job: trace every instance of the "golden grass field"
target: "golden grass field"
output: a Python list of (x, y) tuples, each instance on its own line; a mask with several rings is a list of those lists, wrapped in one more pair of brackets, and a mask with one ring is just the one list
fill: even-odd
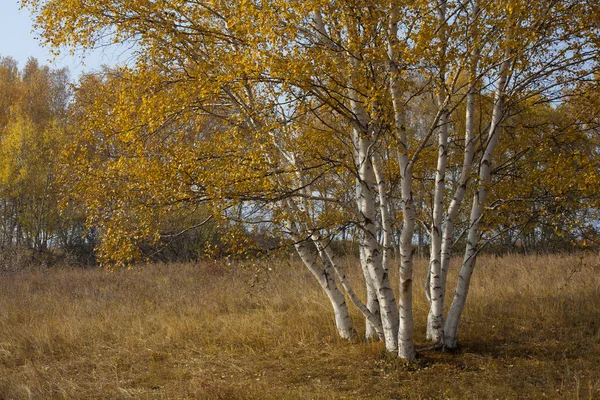
[[(386, 355), (381, 344), (358, 339), (351, 343), (337, 338), (329, 304), (311, 276), (298, 263), (281, 261), (260, 265), (272, 268), (255, 275), (254, 267), (216, 263), (152, 265), (111, 273), (103, 270), (59, 268), (0, 275), (0, 399), (412, 399), (600, 399), (600, 255), (572, 256), (534, 256), (480, 257), (460, 330), (460, 350), (455, 354), (426, 350), (415, 363), (407, 364)], [(417, 260), (415, 284), (416, 347), (428, 347), (424, 337), (427, 306), (422, 289), (426, 260)], [(356, 276), (358, 270), (355, 260), (345, 259), (342, 264)], [(459, 260), (455, 260), (449, 284), (454, 285)], [(353, 309), (357, 328), (362, 328), (362, 321)]]

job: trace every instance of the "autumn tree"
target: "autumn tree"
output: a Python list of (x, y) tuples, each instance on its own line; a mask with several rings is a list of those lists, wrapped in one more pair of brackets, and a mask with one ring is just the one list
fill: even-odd
[(66, 140), (67, 122), (67, 108), (70, 91), (67, 71), (63, 69), (53, 70), (46, 66), (40, 66), (35, 59), (29, 59), (23, 70), (19, 70), (15, 61), (9, 58), (2, 58), (0, 62), (0, 78), (3, 95), (0, 107), (0, 215), (2, 222), (0, 234), (2, 253), (6, 258), (10, 254), (25, 248), (40, 252), (57, 245), (59, 235), (69, 230), (74, 221), (69, 214), (61, 214), (58, 204), (60, 189), (57, 179), (60, 168), (56, 161)]
[[(160, 238), (160, 221), (179, 208), (205, 204), (215, 215), (230, 216), (232, 210), (258, 206), (261, 212), (245, 219), (244, 223), (262, 223), (290, 237), (303, 262), (324, 290), (333, 306), (339, 334), (347, 339), (355, 334), (339, 283), (366, 319), (367, 335), (381, 337), (389, 351), (410, 360), (415, 358), (412, 295), (413, 242), (417, 222), (416, 177), (434, 181), (426, 198), (432, 197), (430, 281), (427, 292), (432, 302), (427, 336), (442, 346), (456, 347), (458, 326), (481, 241), (481, 223), (487, 206), (494, 158), (506, 121), (525, 100), (540, 94), (550, 98), (573, 82), (591, 75), (597, 63), (597, 9), (585, 1), (412, 1), (254, 2), (242, 1), (201, 3), (183, 0), (143, 1), (23, 0), (33, 11), (48, 45), (92, 47), (123, 41), (135, 42), (135, 64), (120, 68), (106, 78), (88, 77), (81, 88), (94, 87), (91, 97), (82, 92), (82, 133), (69, 152), (75, 171), (75, 190), (91, 210), (90, 222), (102, 227), (102, 256), (123, 264), (137, 254), (136, 241)], [(359, 231), (359, 258), (367, 291), (367, 302), (358, 298), (340, 270), (327, 243), (348, 225)], [(471, 213), (461, 215), (468, 222), (465, 255), (451, 309), (444, 322), (443, 311), (450, 246), (456, 237), (453, 227), (467, 195), (472, 196)], [(387, 272), (392, 264), (393, 234), (400, 225), (399, 250), (400, 289), (397, 303)], [(433, 112), (423, 116), (417, 104), (428, 104)], [(447, 180), (448, 173), (455, 173), (456, 180)]]

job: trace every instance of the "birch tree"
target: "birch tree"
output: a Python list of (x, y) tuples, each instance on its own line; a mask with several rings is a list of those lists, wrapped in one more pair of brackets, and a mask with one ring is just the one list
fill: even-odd
[[(382, 338), (388, 351), (408, 360), (415, 359), (413, 308), (413, 245), (417, 215), (414, 180), (419, 171), (434, 171), (432, 191), (420, 199), (432, 198), (431, 227), (430, 282), (425, 290), (431, 300), (427, 336), (439, 344), (455, 348), (458, 328), (476, 258), (481, 248), (481, 226), (487, 202), (495, 152), (506, 120), (518, 102), (540, 93), (557, 93), (575, 79), (589, 75), (597, 63), (592, 14), (598, 11), (583, 1), (558, 2), (549, 0), (495, 2), (435, 0), (354, 2), (349, 0), (297, 2), (265, 1), (200, 2), (183, 0), (143, 1), (23, 0), (33, 11), (45, 41), (53, 46), (96, 47), (124, 41), (135, 43), (135, 62), (114, 72), (117, 79), (86, 78), (100, 95), (85, 98), (82, 141), (70, 149), (71, 163), (79, 167), (75, 187), (84, 197), (91, 211), (90, 223), (103, 226), (104, 238), (100, 255), (123, 263), (136, 255), (136, 240), (160, 240), (160, 220), (174, 210), (204, 204), (219, 216), (250, 203), (262, 208), (258, 220), (290, 237), (301, 259), (329, 297), (341, 337), (354, 336), (341, 286), (366, 320), (366, 335)], [(348, 225), (359, 231), (359, 258), (367, 292), (366, 302), (358, 298), (327, 246), (327, 240)], [(468, 226), (468, 241), (455, 297), (444, 327), (443, 308), (451, 244), (457, 238), (454, 229), (464, 197), (473, 194)], [(391, 232), (400, 227), (398, 303), (387, 274), (392, 265)], [(416, 103), (431, 95), (436, 109), (430, 116), (417, 115)], [(456, 138), (459, 117), (457, 110), (464, 110), (464, 139)], [(585, 16), (576, 30), (569, 19), (573, 11)], [(449, 188), (447, 177), (449, 169), (459, 174), (455, 187)], [(476, 115), (488, 122), (475, 129)], [(118, 177), (120, 185), (111, 189), (107, 184)], [(392, 218), (392, 209), (400, 210), (401, 218)], [(462, 165), (447, 165), (454, 159), (462, 159)], [(392, 194), (400, 192), (400, 201), (395, 203)]]
[[(489, 189), (493, 156), (500, 136), (502, 121), (509, 115), (512, 106), (534, 94), (546, 92), (555, 93), (556, 89), (593, 73), (595, 67), (593, 63), (595, 49), (582, 39), (587, 35), (571, 31), (567, 15), (578, 9), (583, 15), (586, 5), (577, 3), (569, 4), (558, 4), (554, 2), (541, 2), (537, 4), (513, 4), (508, 7), (508, 14), (504, 24), (503, 42), (498, 48), (497, 54), (504, 59), (499, 66), (491, 118), (481, 160), (479, 164), (479, 178), (472, 204), (464, 259), (452, 304), (450, 308), (445, 326), (444, 345), (450, 348), (456, 348), (458, 323), (464, 306), (477, 254), (481, 246), (480, 224)], [(511, 95), (507, 94), (507, 82), (512, 79)]]

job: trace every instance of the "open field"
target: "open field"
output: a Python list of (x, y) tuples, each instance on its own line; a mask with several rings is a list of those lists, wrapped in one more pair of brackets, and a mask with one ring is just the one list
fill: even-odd
[[(329, 304), (311, 276), (297, 263), (280, 262), (255, 276), (254, 267), (230, 266), (222, 264), (156, 265), (110, 273), (101, 270), (59, 269), (0, 275), (0, 399), (136, 399), (319, 399), (466, 398), (489, 399), (519, 398), (600, 399), (600, 256), (513, 256), (501, 258), (486, 256), (479, 260), (460, 331), (461, 349), (455, 354), (424, 350), (417, 362), (408, 365), (385, 355), (382, 344), (361, 341), (345, 343), (336, 336)], [(424, 339), (427, 305), (422, 292), (426, 261), (416, 263), (415, 306), (417, 347), (429, 346)], [(356, 273), (353, 259), (342, 263)], [(452, 286), (456, 278), (456, 261), (449, 281)]]

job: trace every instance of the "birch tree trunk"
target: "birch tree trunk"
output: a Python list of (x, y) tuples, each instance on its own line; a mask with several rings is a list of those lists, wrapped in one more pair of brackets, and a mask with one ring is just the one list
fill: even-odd
[[(387, 351), (396, 352), (398, 348), (397, 336), (398, 326), (398, 311), (387, 273), (382, 266), (382, 256), (377, 238), (377, 229), (375, 223), (376, 217), (373, 178), (374, 173), (370, 155), (371, 141), (366, 138), (356, 126), (353, 130), (357, 152), (356, 157), (358, 174), (357, 193), (357, 202), (361, 225), (364, 233), (361, 237), (361, 246), (368, 273), (377, 295)], [(354, 109), (361, 112), (360, 107), (356, 102), (352, 101)]]
[[(305, 241), (300, 236), (295, 222), (288, 221), (289, 228), (296, 243), (295, 247), (303, 262), (317, 280), (327, 295), (333, 307), (337, 329), (340, 336), (345, 339), (353, 338), (356, 334), (351, 321), (345, 297), (338, 288), (335, 279), (334, 274), (338, 276), (342, 285), (354, 303), (364, 315), (368, 322), (373, 325), (374, 334), (378, 337), (382, 335), (381, 324), (377, 325), (377, 318), (363, 305), (355, 294), (345, 276), (336, 266), (331, 253), (327, 254), (321, 245), (318, 237), (313, 231), (311, 238), (323, 262), (324, 267), (321, 271), (317, 265), (317, 260)], [(280, 149), (283, 155), (296, 170), (297, 178), (303, 188), (302, 192), (306, 195), (310, 195), (309, 185), (305, 182), (305, 178), (299, 172), (299, 167), (293, 154), (286, 154)], [(295, 212), (309, 213), (305, 198), (301, 198), (299, 207), (291, 198), (287, 200), (288, 207)]]
[(474, 130), (476, 82), (473, 80), (470, 84), (466, 99), (466, 112), (465, 143), (463, 164), (457, 187), (448, 209), (444, 223), (444, 227), (441, 248), (441, 277), (442, 297), (441, 302), (444, 303), (446, 290), (447, 274), (450, 266), (451, 250), (454, 238), (454, 224), (460, 208), (464, 199), (468, 183), (470, 179), (470, 173), (472, 166), (474, 155), (474, 149), (475, 139)]
[[(319, 268), (315, 257), (312, 251), (308, 247), (305, 239), (300, 236), (298, 228), (295, 222), (288, 220), (287, 225), (290, 234), (295, 242), (295, 249), (306, 267), (314, 276), (329, 299), (333, 309), (337, 329), (340, 336), (345, 339), (350, 339), (356, 335), (356, 331), (353, 327), (345, 297), (342, 292), (338, 289), (335, 279), (332, 265), (326, 262), (323, 269)], [(303, 204), (302, 209), (290, 198), (281, 203), (287, 206), (288, 211), (294, 213), (308, 212), (307, 207)], [(292, 165), (297, 168), (296, 162), (292, 154), (288, 154), (276, 145), (282, 156)], [(260, 125), (260, 121), (256, 121), (252, 116), (247, 116), (247, 120), (254, 126)], [(285, 187), (285, 183), (279, 175), (276, 180), (283, 187)], [(239, 100), (231, 93), (229, 93), (230, 97), (237, 103), (241, 105)], [(267, 159), (273, 164), (273, 159), (267, 154)], [(299, 181), (303, 180), (303, 176), (298, 176)], [(254, 97), (249, 92), (249, 98)]]
[(399, 357), (408, 360), (413, 360), (416, 356), (413, 339), (414, 331), (414, 324), (412, 306), (413, 248), (412, 239), (414, 231), (416, 217), (415, 213), (412, 189), (412, 169), (408, 163), (408, 155), (405, 153), (399, 155), (402, 182), (401, 188), (403, 203), (403, 228), (400, 240), (400, 300), (399, 304), (400, 314), (400, 325), (398, 334), (399, 352)]
[(440, 62), (439, 69), (438, 107), (445, 107), (441, 109), (438, 130), (438, 153), (435, 182), (433, 212), (430, 233), (431, 242), (430, 249), (430, 257), (428, 279), (429, 287), (425, 289), (429, 292), (430, 308), (428, 316), (426, 338), (435, 342), (443, 344), (444, 337), (443, 328), (443, 288), (441, 284), (441, 254), (442, 224), (444, 204), (445, 179), (448, 149), (448, 127), (449, 113), (445, 108), (446, 67), (445, 62), (445, 57), (447, 41), (446, 0), (436, 0), (437, 18), (439, 25), (440, 44), (438, 50)]
[[(381, 320), (379, 304), (376, 290), (370, 276), (363, 246), (359, 244), (360, 261), (366, 288), (367, 300), (366, 306), (371, 313), (376, 314), (381, 325)], [(367, 319), (365, 323), (365, 337), (368, 339), (376, 338), (376, 330), (372, 323)], [(360, 243), (364, 243), (362, 237), (360, 239)], [(360, 231), (360, 235), (364, 235), (364, 233)]]
[(362, 66), (351, 50), (360, 47), (359, 32), (352, 27), (348, 27), (347, 56), (350, 64), (348, 96), (351, 110), (355, 117), (352, 129), (354, 148), (355, 168), (357, 172), (356, 197), (360, 227), (363, 233), (360, 245), (370, 278), (377, 295), (385, 341), (386, 349), (391, 352), (396, 352), (398, 348), (397, 336), (399, 320), (395, 297), (390, 284), (388, 274), (382, 264), (382, 252), (378, 240), (378, 232), (376, 222), (376, 197), (374, 183), (374, 172), (372, 160), (372, 155), (374, 142), (375, 124), (371, 121), (363, 104), (360, 100), (361, 96), (356, 88), (360, 87), (361, 79), (360, 72)]
[[(382, 227), (382, 246), (383, 250), (382, 257), (382, 267), (386, 276), (387, 284), (391, 289), (391, 286), (389, 280), (389, 265), (393, 251), (392, 230), (392, 223), (389, 211), (389, 206), (381, 164), (381, 160), (377, 154), (373, 154), (372, 159), (373, 171), (375, 176), (376, 184), (379, 200), (379, 204)], [(367, 319), (367, 338), (373, 336), (373, 328)], [(367, 288), (369, 301), (369, 294), (373, 289), (370, 281)], [(377, 310), (379, 312), (379, 304), (376, 303)], [(374, 295), (373, 302), (377, 301), (376, 295), (375, 297)], [(394, 301), (394, 308), (395, 306), (395, 299)], [(394, 338), (396, 335), (394, 332)]]
[(398, 34), (398, 4), (393, 4), (391, 8), (387, 35), (388, 45), (388, 54), (390, 61), (390, 91), (394, 113), (394, 130), (400, 145), (398, 157), (400, 169), (403, 218), (403, 227), (400, 239), (400, 284), (398, 346), (398, 356), (406, 360), (414, 360), (416, 356), (413, 339), (414, 329), (414, 324), (412, 308), (412, 285), (413, 251), (412, 239), (414, 232), (416, 218), (412, 188), (412, 167), (409, 159), (404, 114), (402, 107), (402, 97), (400, 92), (399, 71), (397, 62)]
[[(473, 47), (470, 54), (469, 67), (469, 85), (466, 97), (465, 134), (465, 144), (463, 162), (458, 184), (447, 211), (446, 217), (441, 225), (442, 211), (434, 209), (434, 215), (432, 227), (432, 241), (431, 266), (436, 267), (435, 263), (439, 260), (439, 289), (434, 294), (435, 288), (431, 288), (429, 293), (430, 305), (427, 333), (428, 338), (443, 344), (444, 340), (443, 325), (435, 333), (434, 325), (443, 324), (443, 308), (446, 290), (447, 272), (450, 264), (451, 248), (453, 241), (455, 220), (465, 195), (474, 155), (474, 133), (475, 101), (476, 87), (478, 80), (476, 76), (478, 55), (478, 49)], [(474, 3), (470, 19), (470, 29), (472, 34), (476, 34), (476, 21), (479, 15), (479, 6)], [(440, 160), (443, 143), (440, 137), (439, 143), (438, 162), (438, 173), (440, 170)], [(430, 276), (434, 276), (438, 268), (430, 268)], [(432, 287), (436, 286), (431, 279), (427, 281)], [(438, 204), (437, 197), (434, 205), (441, 205), (443, 201)], [(438, 252), (439, 241), (441, 237), (441, 247)], [(436, 187), (436, 196), (441, 188)], [(442, 120), (448, 119), (442, 115)], [(443, 161), (448, 160), (446, 155)], [(436, 178), (436, 184), (440, 180)], [(447, 140), (445, 146), (447, 151)]]
[(438, 156), (436, 173), (435, 178), (435, 186), (432, 222), (430, 231), (431, 239), (429, 270), (429, 286), (430, 310), (428, 316), (426, 338), (435, 342), (443, 344), (444, 337), (443, 304), (443, 292), (441, 266), (441, 254), (442, 226), (444, 203), (445, 179), (447, 159), (448, 143), (448, 112), (443, 110), (440, 119), (440, 125), (438, 131)]
[(378, 154), (374, 154), (372, 158), (373, 168), (375, 176), (379, 200), (381, 221), (382, 223), (382, 245), (383, 249), (382, 264), (383, 268), (387, 273), (389, 270), (389, 265), (393, 252), (392, 229), (392, 220), (390, 215), (388, 198), (381, 164), (381, 160)]
[(322, 245), (319, 238), (313, 234), (313, 240), (324, 263), (330, 265), (334, 271), (343, 287), (353, 303), (359, 310), (362, 313), (373, 332), (372, 337), (384, 341), (384, 336), (383, 329), (378, 307), (375, 312), (371, 312), (361, 301), (355, 293), (350, 284), (346, 276), (336, 264), (334, 255), (330, 248)]
[[(355, 144), (355, 163), (358, 174), (356, 182), (356, 199), (360, 223), (362, 228), (359, 237), (359, 248), (360, 260), (367, 292), (367, 302), (366, 307), (374, 317), (366, 320), (365, 335), (368, 339), (381, 336), (377, 331), (381, 325), (387, 350), (393, 352), (397, 350), (397, 342), (396, 335), (398, 319), (394, 296), (387, 275), (387, 271), (383, 270), (381, 256), (377, 239), (377, 230), (374, 219), (375, 213), (375, 201), (373, 187), (373, 169), (369, 154), (369, 141), (367, 137), (369, 133), (367, 114), (358, 99), (358, 95), (352, 86), (358, 82), (359, 63), (351, 52), (347, 52), (351, 67), (349, 95), (351, 107), (357, 118), (359, 127), (355, 126), (353, 130), (353, 140)], [(318, 42), (331, 49), (336, 50), (336, 46), (330, 39), (320, 11), (316, 10), (312, 14), (316, 30)], [(356, 39), (349, 33), (348, 38), (349, 43)]]
[(295, 245), (297, 251), (305, 265), (317, 280), (329, 299), (334, 311), (336, 325), (339, 335), (345, 339), (349, 339), (355, 336), (356, 332), (352, 325), (345, 297), (339, 290), (335, 281), (333, 269), (330, 264), (326, 263), (323, 269), (318, 267), (316, 259), (304, 241)]
[(313, 252), (309, 247), (307, 243), (299, 234), (296, 224), (289, 220), (287, 224), (290, 233), (295, 242), (295, 249), (306, 267), (316, 279), (323, 290), (329, 299), (333, 309), (337, 329), (340, 336), (345, 339), (350, 339), (356, 335), (349, 313), (345, 297), (338, 288), (335, 279), (333, 269), (329, 263), (325, 263), (324, 267), (320, 268)]
[(451, 307), (450, 308), (445, 326), (445, 346), (452, 349), (457, 347), (458, 325), (465, 305), (472, 273), (475, 266), (480, 236), (480, 222), (483, 215), (483, 208), (488, 192), (488, 187), (491, 175), (491, 165), (494, 151), (498, 142), (500, 131), (499, 127), (504, 111), (504, 98), (508, 69), (510, 64), (510, 60), (505, 60), (501, 65), (489, 132), (487, 144), (481, 162), (479, 170), (479, 184), (473, 200), (470, 216), (468, 235), (464, 258)]

